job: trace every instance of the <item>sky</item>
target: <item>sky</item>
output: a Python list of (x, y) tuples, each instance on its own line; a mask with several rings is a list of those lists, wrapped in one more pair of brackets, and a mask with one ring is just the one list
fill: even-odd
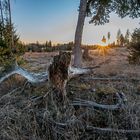
[[(38, 41), (43, 44), (46, 40), (50, 40), (54, 43), (66, 43), (72, 41), (74, 41), (74, 37), (77, 23), (78, 15), (78, 9), (80, 1), (81, 0), (12, 0), (11, 2), (12, 20), (19, 35), (21, 40), (22, 41), (26, 43), (32, 43)], [(136, 28), (140, 27), (140, 19), (133, 19), (133, 20), (127, 17), (123, 19), (119, 18), (116, 14), (111, 14), (110, 18), (110, 22), (104, 25), (94, 26), (96, 25), (90, 24), (89, 23), (90, 18), (86, 18), (85, 24), (84, 27), (82, 43), (85, 44), (100, 44), (103, 36), (104, 34), (107, 38), (107, 33), (109, 32), (111, 33), (111, 37), (110, 42), (112, 42), (116, 40), (116, 35), (119, 28), (124, 35), (125, 35), (126, 30), (130, 28), (130, 33), (131, 32)]]

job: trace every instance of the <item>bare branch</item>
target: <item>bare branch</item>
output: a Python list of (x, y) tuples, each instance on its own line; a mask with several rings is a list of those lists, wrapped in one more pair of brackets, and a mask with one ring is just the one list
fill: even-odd
[[(42, 83), (48, 81), (48, 73), (46, 72), (38, 73), (34, 73), (30, 72), (25, 69), (22, 68), (18, 66), (16, 66), (14, 70), (7, 74), (3, 77), (0, 79), (0, 84), (11, 76), (16, 74), (20, 75), (28, 80), (29, 83), (35, 84)], [(91, 67), (90, 69), (86, 68), (88, 69), (84, 68), (80, 68), (70, 67), (69, 70), (69, 77), (71, 78), (77, 76), (75, 75), (86, 74), (90, 72), (91, 72)], [(94, 69), (93, 67), (92, 69)]]
[(22, 68), (17, 66), (18, 67), (14, 68), (16, 69), (6, 75), (0, 79), (0, 84), (11, 76), (17, 74), (21, 75), (22, 76), (28, 80), (28, 82), (32, 83), (33, 84), (40, 83), (44, 82), (48, 80), (48, 76), (47, 72), (39, 73), (33, 73), (29, 72), (26, 70)]
[[(92, 133), (93, 135), (93, 132), (103, 134), (110, 134), (114, 133), (122, 135), (138, 136), (140, 135), (140, 129), (136, 130), (127, 129), (129, 130), (124, 129), (110, 128), (103, 128), (91, 126), (86, 125), (82, 125), (85, 127), (84, 130), (84, 131), (88, 133)], [(50, 122), (52, 123), (50, 124), (56, 127), (57, 127), (57, 131), (59, 134), (59, 129), (63, 129), (63, 133), (68, 131), (68, 128), (71, 128), (71, 123), (69, 127), (69, 123), (58, 123), (52, 120)], [(75, 129), (74, 126), (76, 127), (78, 125), (74, 125), (73, 123), (73, 125), (72, 129)], [(74, 123), (77, 123), (77, 119), (76, 121)], [(81, 128), (82, 130), (84, 129), (82, 128)]]
[(70, 105), (75, 106), (80, 106), (87, 107), (91, 109), (95, 108), (98, 109), (103, 110), (101, 109), (112, 110), (116, 110), (124, 108), (125, 105), (124, 104), (127, 100), (124, 94), (123, 95), (121, 94), (120, 96), (120, 93), (116, 93), (116, 95), (118, 98), (118, 103), (114, 105), (111, 105), (99, 104), (95, 102), (91, 101), (84, 100), (77, 98), (75, 98), (77, 99), (70, 104)]
[(94, 80), (92, 81), (99, 81), (97, 80), (102, 81), (140, 81), (140, 79), (136, 78), (138, 79), (134, 78), (128, 78), (122, 77), (124, 78), (120, 77), (106, 77), (104, 78), (96, 77), (85, 78), (85, 77), (80, 79), (84, 80), (88, 81), (86, 80), (90, 81)]
[(140, 135), (140, 130), (132, 130), (118, 129), (114, 128), (116, 129), (112, 128), (103, 128), (91, 126), (87, 126), (86, 129), (86, 131), (91, 131), (91, 133), (95, 132), (99, 133), (103, 133), (108, 134), (106, 133), (110, 134), (113, 133), (127, 135), (136, 136)]

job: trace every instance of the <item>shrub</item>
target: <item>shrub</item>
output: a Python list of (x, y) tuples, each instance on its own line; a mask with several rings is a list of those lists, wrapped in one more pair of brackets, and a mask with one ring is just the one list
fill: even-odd
[(136, 28), (132, 34), (132, 39), (130, 44), (128, 48), (129, 50), (129, 54), (128, 59), (130, 64), (140, 64), (140, 28), (138, 29)]

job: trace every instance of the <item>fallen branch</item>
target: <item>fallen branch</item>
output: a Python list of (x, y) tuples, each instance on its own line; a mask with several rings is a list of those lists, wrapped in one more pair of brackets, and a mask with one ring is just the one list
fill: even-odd
[[(3, 77), (0, 79), (0, 84), (11, 76), (16, 74), (20, 75), (25, 78), (26, 78), (29, 83), (36, 84), (43, 83), (47, 81), (48, 81), (48, 74), (47, 72), (37, 73), (30, 72), (25, 69), (22, 68), (18, 66), (16, 66), (14, 70), (11, 72), (7, 74)], [(81, 68), (69, 67), (69, 77), (71, 77), (71, 78), (76, 76), (77, 75), (89, 73), (91, 70), (92, 69)]]
[(136, 130), (129, 130), (121, 129), (107, 128), (103, 128), (91, 126), (87, 126), (86, 129), (86, 131), (90, 131), (91, 133), (96, 132), (102, 134), (100, 133), (109, 134), (114, 133), (123, 135), (138, 136), (140, 135), (140, 129)]
[(26, 70), (18, 66), (16, 66), (14, 70), (11, 72), (7, 74), (3, 77), (0, 79), (0, 84), (11, 76), (17, 74), (22, 76), (28, 80), (28, 82), (35, 84), (38, 83), (44, 82), (48, 80), (48, 76), (47, 72), (39, 73), (33, 73), (29, 72)]
[(75, 106), (80, 106), (81, 108), (81, 106), (90, 108), (91, 109), (95, 108), (98, 109), (102, 110), (100, 109), (107, 110), (117, 110), (123, 108), (124, 108), (125, 104), (124, 104), (127, 100), (124, 94), (120, 93), (116, 93), (116, 95), (118, 98), (118, 103), (114, 105), (111, 105), (99, 104), (95, 102), (91, 101), (84, 100), (76, 98), (77, 99), (70, 104), (70, 105)]
[(84, 80), (88, 81), (86, 80), (90, 81), (94, 80), (105, 81), (140, 81), (140, 79), (132, 78), (127, 78), (123, 77), (125, 78), (118, 77), (114, 77), (108, 78), (110, 77), (106, 78), (102, 78), (96, 77), (85, 78), (85, 77), (80, 79)]
[[(105, 134), (111, 134), (113, 133), (121, 135), (131, 136), (135, 137), (140, 135), (140, 129), (136, 130), (132, 130), (128, 129), (129, 130), (124, 129), (110, 128), (103, 128), (91, 126), (85, 125), (83, 124), (81, 130), (81, 131), (85, 130), (83, 131), (87, 133), (93, 133), (91, 134), (96, 133), (102, 134), (100, 133)], [(73, 125), (72, 125), (68, 123), (58, 123), (54, 121), (50, 120), (49, 122), (56, 128), (58, 133), (60, 134), (62, 134), (62, 132), (60, 133), (59, 133), (59, 129), (62, 130), (63, 130), (63, 134), (66, 133), (68, 133), (66, 132), (70, 130), (67, 128), (69, 128), (76, 129), (74, 128), (78, 125), (75, 125), (77, 123), (79, 123), (77, 122), (83, 123), (81, 122), (78, 120), (78, 122), (77, 121), (76, 119), (75, 124), (74, 123), (73, 121)], [(80, 129), (79, 127), (78, 129)]]
[(76, 77), (80, 75), (87, 74), (91, 73), (92, 71), (93, 70), (100, 67), (101, 66), (96, 66), (94, 67), (80, 68), (73, 67), (69, 67), (69, 79)]

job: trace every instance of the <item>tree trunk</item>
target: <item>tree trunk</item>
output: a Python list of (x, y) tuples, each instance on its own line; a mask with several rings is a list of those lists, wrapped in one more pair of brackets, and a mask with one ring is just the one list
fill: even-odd
[(82, 52), (81, 48), (82, 36), (84, 23), (86, 15), (87, 0), (80, 0), (79, 14), (78, 19), (76, 30), (75, 34), (74, 47), (74, 66), (77, 67), (81, 67), (82, 59)]
[(10, 50), (14, 49), (14, 40), (13, 33), (12, 24), (11, 11), (10, 0), (8, 0), (8, 5), (9, 19), (10, 29), (10, 33), (11, 37), (10, 46), (12, 49)]
[(1, 17), (2, 29), (1, 37), (3, 38), (3, 33), (4, 23), (3, 12), (2, 5), (2, 1), (0, 0), (0, 5)]

